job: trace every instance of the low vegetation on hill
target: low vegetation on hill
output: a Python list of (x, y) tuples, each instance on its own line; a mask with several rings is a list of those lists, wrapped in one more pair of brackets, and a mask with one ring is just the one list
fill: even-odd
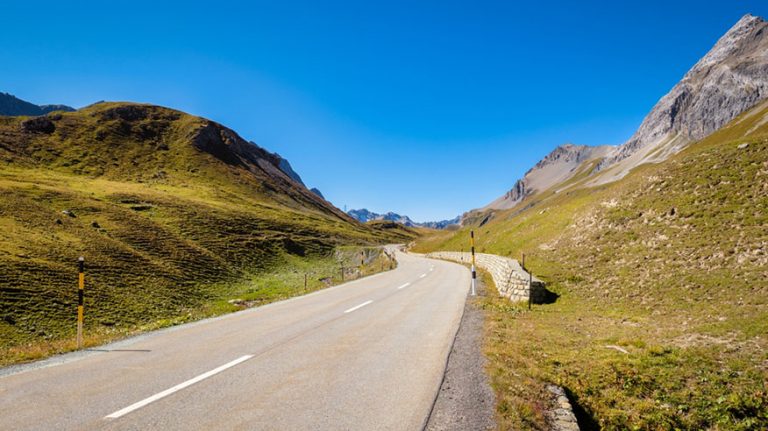
[(531, 312), (495, 297), (485, 300), (488, 318), (486, 352), (490, 359), (489, 371), (498, 396), (498, 413), (503, 429), (548, 429), (544, 413), (549, 399), (541, 390), (543, 381), (564, 385), (575, 402), (583, 429), (768, 429), (768, 196), (768, 104), (763, 104), (743, 114), (719, 131), (660, 164), (641, 166), (619, 182), (592, 188), (574, 188), (545, 193), (510, 210), (497, 213), (455, 233), (437, 233), (418, 241), (415, 251), (467, 250), (469, 229), (475, 229), (479, 251), (515, 257), (525, 252), (527, 266), (561, 296), (554, 304), (535, 306)]
[(68, 343), (74, 333), (77, 280), (77, 257), (86, 257), (86, 332), (94, 343), (162, 322), (203, 316), (233, 308), (213, 306), (234, 297), (256, 302), (282, 298), (294, 291), (278, 283), (271, 288), (252, 290), (252, 286), (267, 275), (304, 268), (316, 275), (309, 283), (316, 288), (336, 281), (337, 270), (322, 269), (344, 262), (338, 248), (349, 245), (368, 246), (412, 238), (413, 232), (373, 229), (355, 221), (319, 197), (292, 181), (275, 166), (274, 155), (246, 142), (229, 129), (213, 122), (162, 107), (122, 103), (101, 103), (76, 112), (51, 114), (43, 117), (0, 117), (0, 332), (0, 364), (32, 358), (71, 347)]

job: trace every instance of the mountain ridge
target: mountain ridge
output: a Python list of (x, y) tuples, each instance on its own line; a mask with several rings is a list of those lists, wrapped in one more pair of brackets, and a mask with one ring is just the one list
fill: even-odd
[(363, 208), (361, 209), (354, 209), (347, 211), (347, 214), (359, 221), (365, 223), (371, 221), (383, 220), (396, 222), (408, 227), (423, 227), (435, 229), (444, 229), (452, 225), (458, 225), (460, 222), (460, 216), (458, 216), (453, 219), (438, 221), (426, 222), (414, 222), (410, 217), (391, 212), (379, 214)]
[[(768, 24), (763, 18), (746, 14), (724, 34), (704, 56), (696, 62), (677, 84), (657, 102), (631, 137), (623, 144), (616, 146), (558, 146), (514, 183), (510, 190), (484, 207), (468, 212), (511, 209), (529, 197), (546, 190), (560, 188), (578, 173), (585, 174), (581, 186), (593, 186), (616, 181), (638, 166), (662, 161), (694, 142), (714, 132), (737, 116), (768, 97)], [(555, 163), (562, 152), (569, 153), (572, 158)]]
[(37, 105), (30, 102), (20, 99), (9, 93), (0, 92), (0, 115), (9, 116), (38, 116), (45, 115), (52, 112), (58, 111), (71, 112), (76, 110), (68, 105), (57, 104)]

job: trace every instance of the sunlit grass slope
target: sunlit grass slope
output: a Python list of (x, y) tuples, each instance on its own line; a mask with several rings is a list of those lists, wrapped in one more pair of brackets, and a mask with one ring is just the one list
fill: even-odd
[[(529, 267), (562, 297), (553, 305), (536, 306), (532, 312), (506, 304), (505, 300), (491, 299), (485, 304), (489, 312), (486, 351), (491, 359), (490, 372), (499, 397), (498, 413), (504, 429), (546, 429), (543, 412), (548, 405), (539, 384), (546, 380), (564, 385), (576, 399), (585, 428), (622, 429), (768, 429), (768, 222), (768, 105), (763, 104), (737, 118), (729, 125), (662, 164), (642, 166), (621, 181), (596, 188), (549, 193), (494, 216), (482, 226), (474, 225), (479, 250), (518, 258), (524, 251)], [(467, 249), (469, 226), (456, 233), (444, 232), (419, 240), (416, 251)]]
[(239, 288), (265, 274), (301, 266), (300, 261), (327, 261), (339, 246), (403, 242), (412, 237), (411, 233), (373, 229), (359, 224), (320, 198), (295, 183), (275, 167), (275, 156), (246, 142), (230, 130), (214, 122), (162, 107), (122, 103), (101, 103), (74, 113), (56, 113), (39, 118), (0, 117), (0, 350), (3, 363), (13, 359), (8, 351), (71, 337), (74, 326), (78, 255), (86, 258), (86, 332), (108, 329), (135, 328), (165, 319), (173, 319), (247, 289)]

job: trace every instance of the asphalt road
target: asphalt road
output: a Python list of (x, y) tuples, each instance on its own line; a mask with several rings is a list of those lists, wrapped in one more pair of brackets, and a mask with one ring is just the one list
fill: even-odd
[(418, 430), (423, 428), (440, 385), (450, 348), (459, 324), (470, 280), (469, 272), (460, 265), (398, 253), (398, 269), (300, 297), (201, 322), (157, 332), (91, 352), (61, 356), (50, 361), (0, 372), (0, 430), (151, 430), (229, 429), (258, 430)]

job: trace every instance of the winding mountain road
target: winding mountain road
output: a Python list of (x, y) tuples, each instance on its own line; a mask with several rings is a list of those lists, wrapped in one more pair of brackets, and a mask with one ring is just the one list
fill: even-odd
[(398, 269), (295, 298), (209, 320), (164, 330), (88, 351), (59, 356), (39, 363), (0, 370), (0, 429), (17, 430), (193, 430), (241, 429), (252, 430), (422, 430), (442, 379), (447, 357), (460, 320), (470, 280), (469, 272), (460, 265), (398, 253)]

